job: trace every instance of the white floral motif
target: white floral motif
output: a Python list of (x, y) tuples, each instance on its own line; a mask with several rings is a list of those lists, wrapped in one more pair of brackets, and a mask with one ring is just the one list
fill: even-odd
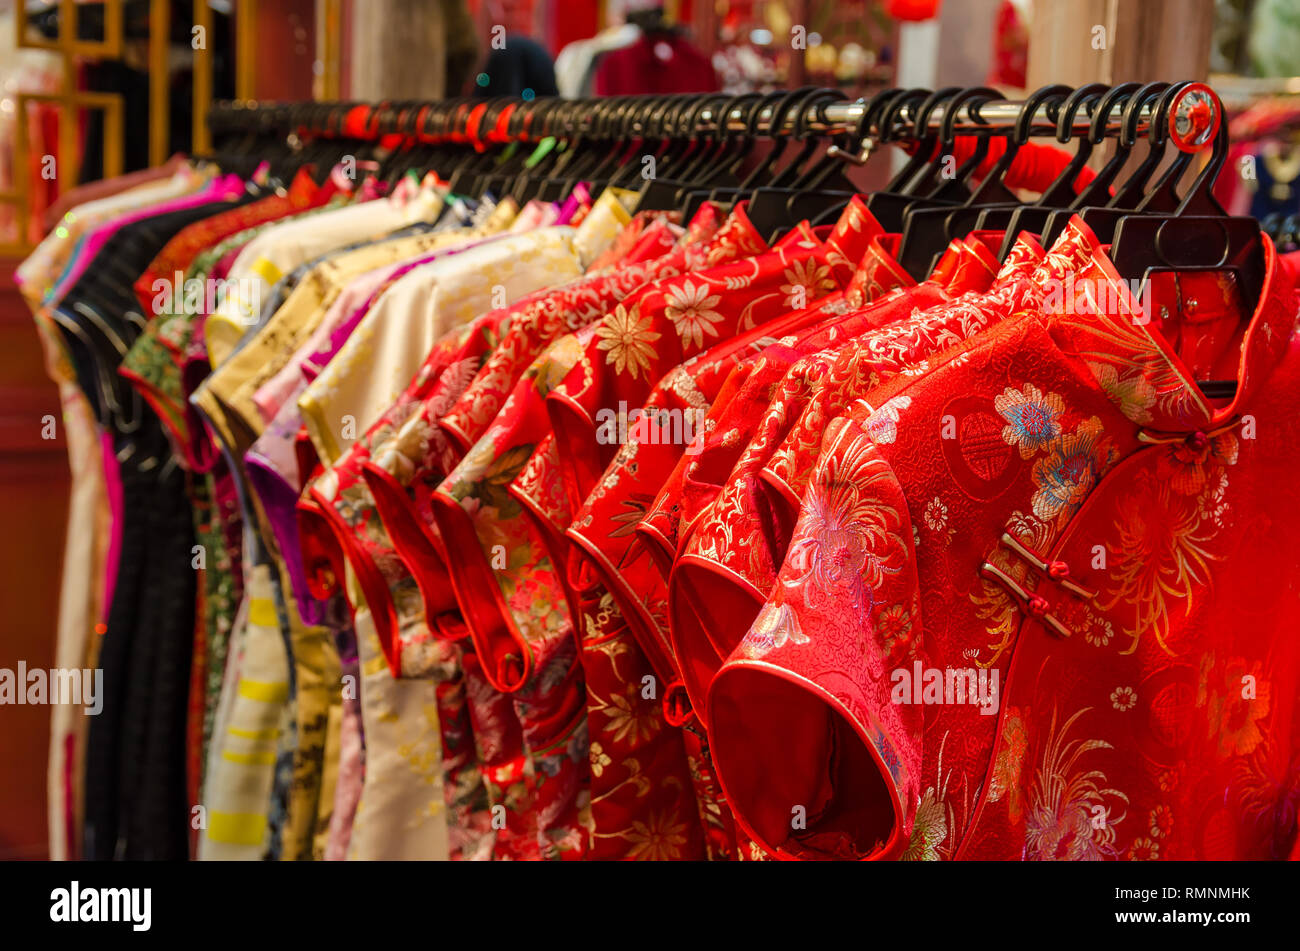
[(806, 261), (794, 261), (784, 272), (786, 283), (782, 284), (780, 290), (785, 296), (785, 304), (792, 310), (800, 310), (805, 308), (835, 287), (828, 268), (811, 258)]
[(705, 336), (718, 336), (716, 325), (724, 319), (714, 308), (720, 303), (721, 297), (716, 294), (710, 294), (708, 285), (702, 283), (698, 286), (687, 279), (678, 287), (669, 288), (666, 294), (665, 314), (673, 323), (685, 347), (702, 347)]
[(900, 417), (900, 411), (909, 407), (911, 403), (910, 397), (900, 396), (889, 400), (878, 408), (871, 416), (867, 422), (867, 430), (874, 441), (881, 445), (893, 443), (897, 437), (897, 427)]

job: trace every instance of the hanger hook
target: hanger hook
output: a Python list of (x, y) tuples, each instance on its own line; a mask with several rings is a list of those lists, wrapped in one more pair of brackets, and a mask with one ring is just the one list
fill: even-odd
[[(1075, 119), (1080, 109), (1096, 101), (1111, 88), (1105, 84), (1097, 82), (1081, 86), (1068, 96), (1060, 108), (1057, 122), (1056, 139), (1063, 144), (1074, 138), (1073, 127)], [(1092, 147), (1089, 140), (1087, 146)]]
[(1181, 81), (1169, 85), (1167, 89), (1162, 93), (1153, 111), (1148, 132), (1149, 141), (1154, 145), (1164, 146), (1169, 135), (1168, 117), (1172, 106), (1184, 89), (1192, 85), (1192, 81)]
[(855, 129), (849, 138), (847, 145), (851, 146), (856, 143), (857, 151), (852, 153), (848, 147), (842, 147), (838, 144), (833, 144), (827, 149), (828, 154), (860, 166), (864, 166), (881, 138), (876, 122), (887, 110), (890, 104), (905, 91), (896, 87), (881, 91), (876, 96), (862, 102), (862, 110)]
[(925, 101), (930, 91), (922, 88), (911, 88), (903, 91), (886, 107), (883, 114), (878, 137), (883, 144), (900, 139), (912, 138), (907, 120), (903, 118), (903, 110)]
[(796, 106), (800, 106), (819, 91), (819, 87), (811, 86), (804, 86), (790, 92), (783, 97), (772, 109), (767, 128), (767, 138), (778, 139), (784, 127), (786, 118)]
[(795, 115), (793, 127), (793, 136), (798, 139), (803, 139), (809, 131), (808, 126), (810, 116), (820, 123), (825, 125), (825, 106), (831, 102), (843, 102), (849, 97), (841, 90), (824, 87), (809, 96)]
[(963, 91), (963, 87), (953, 86), (940, 88), (932, 93), (921, 103), (911, 124), (911, 137), (918, 141), (929, 136), (929, 121), (935, 109), (941, 104), (945, 104)]
[(1094, 111), (1088, 137), (1095, 144), (1099, 144), (1105, 139), (1111, 115), (1118, 107), (1121, 111), (1124, 105), (1141, 86), (1139, 82), (1124, 82), (1113, 87), (1101, 99)]
[(1062, 100), (1072, 92), (1073, 88), (1063, 84), (1054, 84), (1041, 87), (1027, 97), (1023, 104), (1015, 125), (1013, 142), (1019, 147), (1028, 143), (1032, 135), (1033, 123), (1039, 108), (1045, 103), (1057, 100)]
[(1137, 144), (1138, 130), (1142, 112), (1146, 106), (1155, 101), (1169, 86), (1167, 82), (1157, 81), (1145, 85), (1135, 92), (1125, 107), (1121, 121), (1120, 142), (1131, 147)]
[(940, 128), (940, 140), (946, 150), (952, 148), (956, 140), (955, 125), (961, 107), (969, 102), (968, 111), (971, 118), (979, 121), (978, 106), (993, 100), (1004, 98), (997, 90), (989, 87), (973, 87), (960, 92), (945, 104), (945, 109)]

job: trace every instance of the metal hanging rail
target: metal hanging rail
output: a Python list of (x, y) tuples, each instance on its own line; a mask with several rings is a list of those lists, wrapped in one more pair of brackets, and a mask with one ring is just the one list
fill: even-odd
[[(953, 132), (964, 134), (979, 132), (1007, 134), (1019, 125), (1030, 135), (1057, 134), (1061, 96), (1032, 98), (1022, 101), (1002, 100), (991, 89), (959, 92), (929, 109), (926, 130), (938, 132), (947, 119)], [(1130, 129), (1144, 135), (1154, 120), (1163, 115), (1175, 144), (1187, 151), (1198, 151), (1214, 138), (1224, 116), (1223, 105), (1211, 87), (1198, 83), (1161, 84), (1141, 105)], [(739, 133), (754, 128), (768, 135), (775, 114), (782, 111), (781, 135), (799, 129), (820, 135), (856, 133), (872, 100), (853, 101), (811, 102), (796, 110), (769, 103), (754, 113), (753, 102), (734, 104), (725, 115), (726, 130)], [(302, 121), (302, 108), (317, 110), (313, 115), (324, 115), (333, 110), (370, 106), (364, 103), (325, 103), (293, 104), (238, 101), (214, 103), (208, 118), (214, 130), (293, 131), (289, 126)], [(562, 109), (570, 117), (586, 108), (611, 110), (649, 104), (655, 97), (642, 96), (579, 100), (534, 99), (514, 101), (513, 107), (532, 113)], [(1085, 106), (1077, 109), (1068, 130), (1075, 136), (1088, 133), (1094, 122), (1089, 108), (1110, 90), (1099, 85)], [(923, 108), (918, 95), (900, 104), (893, 117), (896, 126), (913, 130)], [(694, 131), (703, 134), (716, 132), (719, 116), (712, 105), (706, 105), (694, 112)], [(1114, 108), (1103, 132), (1107, 135), (1117, 135), (1123, 124), (1122, 109)], [(425, 104), (391, 103), (373, 105), (409, 110), (454, 104), (430, 102)], [(463, 111), (484, 104), (500, 109), (502, 102), (459, 100), (454, 105)], [(650, 113), (661, 118), (669, 107), (667, 97), (657, 97), (663, 104)], [(338, 134), (339, 126), (317, 128), (310, 123), (314, 131)], [(1155, 93), (1177, 86), (1173, 99)], [(1024, 119), (1026, 108), (1033, 108), (1029, 120)]]
[[(1223, 114), (1223, 107), (1216, 94), (1207, 86), (1195, 83), (1187, 85), (1168, 111), (1170, 124), (1182, 135), (1202, 146), (1211, 139)], [(1012, 129), (1021, 121), (1028, 101), (976, 99), (958, 104), (956, 117), (951, 121), (954, 131), (961, 133)], [(871, 100), (861, 99), (854, 101), (812, 105), (803, 119), (804, 128), (823, 134), (849, 133), (857, 129)], [(1028, 126), (1030, 135), (1057, 134), (1057, 102), (1037, 103)], [(1158, 100), (1142, 105), (1135, 126), (1139, 135), (1146, 133), (1159, 108)], [(939, 131), (949, 113), (949, 108), (941, 102), (930, 111), (927, 125), (930, 131)], [(1088, 109), (1080, 109), (1071, 126), (1072, 134), (1081, 135), (1091, 130), (1092, 117)], [(898, 112), (898, 121), (905, 126), (913, 126), (919, 117), (920, 104), (904, 104)], [(743, 132), (746, 128), (744, 108), (736, 108), (729, 113), (726, 120), (729, 131)], [(776, 107), (766, 106), (757, 115), (758, 128), (767, 129)], [(1108, 136), (1118, 134), (1122, 124), (1117, 110), (1104, 130)], [(716, 128), (717, 117), (706, 107), (698, 118), (710, 130)], [(784, 125), (788, 131), (794, 127), (799, 118), (788, 114)]]

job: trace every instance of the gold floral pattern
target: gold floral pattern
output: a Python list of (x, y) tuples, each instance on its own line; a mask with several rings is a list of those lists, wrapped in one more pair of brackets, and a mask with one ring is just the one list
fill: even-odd
[(1195, 586), (1209, 580), (1209, 564), (1215, 558), (1207, 547), (1217, 532), (1212, 525), (1206, 526), (1195, 501), (1175, 491), (1171, 484), (1144, 471), (1137, 476), (1131, 491), (1118, 501), (1115, 525), (1118, 538), (1111, 570), (1113, 589), (1102, 607), (1109, 610), (1122, 603), (1131, 606), (1133, 619), (1128, 633), (1132, 641), (1123, 653), (1133, 653), (1143, 633), (1150, 631), (1165, 652), (1174, 653), (1166, 642), (1173, 602), (1190, 602)]
[(681, 849), (687, 842), (686, 827), (676, 813), (658, 812), (651, 814), (647, 820), (634, 820), (630, 830), (624, 833), (624, 837), (630, 844), (628, 855), (629, 859), (651, 861), (669, 861), (681, 858)]
[(1112, 691), (1110, 695), (1110, 700), (1113, 708), (1118, 711), (1123, 712), (1130, 710), (1136, 705), (1137, 699), (1136, 693), (1131, 687), (1121, 686)]
[(811, 593), (863, 608), (875, 602), (872, 592), (883, 584), (887, 576), (900, 572), (909, 551), (902, 529), (908, 520), (889, 500), (892, 471), (869, 437), (852, 435), (839, 453), (831, 455), (810, 483), (803, 510), (785, 561), (790, 573), (782, 582), (786, 588), (802, 590), (804, 598)]
[(596, 328), (597, 348), (607, 351), (606, 362), (614, 365), (616, 372), (625, 373), (636, 378), (649, 367), (651, 358), (655, 353), (653, 344), (662, 335), (650, 329), (652, 322), (648, 316), (642, 317), (635, 303), (630, 311), (618, 304), (612, 314), (607, 315)]

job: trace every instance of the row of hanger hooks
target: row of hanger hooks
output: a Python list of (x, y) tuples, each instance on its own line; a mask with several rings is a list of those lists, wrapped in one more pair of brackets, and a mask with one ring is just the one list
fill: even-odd
[(216, 103), (207, 116), (214, 138), (236, 134), (347, 138), (368, 141), (466, 142), (481, 147), (513, 141), (537, 142), (550, 136), (567, 140), (694, 139), (705, 137), (834, 138), (837, 155), (859, 163), (868, 151), (888, 142), (930, 140), (950, 143), (957, 135), (1002, 135), (1026, 142), (1030, 137), (1052, 135), (1063, 142), (1076, 138), (1115, 138), (1131, 146), (1143, 135), (1173, 142), (1179, 149), (1195, 153), (1211, 142), (1223, 126), (1223, 107), (1217, 95), (1204, 84), (1155, 82), (1146, 84), (1047, 86), (1019, 101), (1007, 100), (992, 88), (888, 89), (866, 99), (848, 100), (840, 90), (817, 87), (762, 93), (615, 97), (592, 99), (559, 98), (419, 101), (270, 103), (234, 101)]

